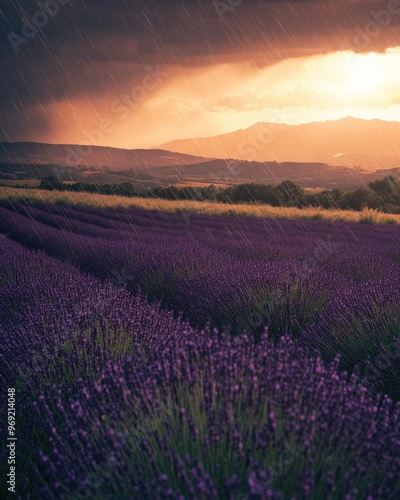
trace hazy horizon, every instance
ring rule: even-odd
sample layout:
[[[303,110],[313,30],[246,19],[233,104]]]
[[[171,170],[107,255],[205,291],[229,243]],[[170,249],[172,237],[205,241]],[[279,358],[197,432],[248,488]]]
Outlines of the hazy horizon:
[[[109,148],[132,150],[138,149],[149,150],[164,149],[165,144],[187,139],[209,138],[221,135],[229,134],[249,129],[261,123],[269,124],[284,125],[291,127],[296,127],[302,125],[306,125],[331,122],[337,122],[348,119],[361,120],[366,122],[377,121],[392,123],[400,123],[400,118],[397,120],[382,120],[379,118],[374,118],[366,119],[348,115],[339,119],[314,120],[300,123],[290,124],[279,122],[268,122],[264,121],[255,123],[240,129],[234,128],[220,134],[210,135],[212,134],[196,137],[191,136],[185,137],[176,137],[161,144],[155,144],[151,146],[123,147],[115,146],[106,143],[102,144],[86,142],[87,143],[79,142],[74,143],[68,142],[53,142],[45,141],[23,140],[1,140],[2,143],[38,143],[52,145],[61,145],[66,146],[70,145],[95,146]]]

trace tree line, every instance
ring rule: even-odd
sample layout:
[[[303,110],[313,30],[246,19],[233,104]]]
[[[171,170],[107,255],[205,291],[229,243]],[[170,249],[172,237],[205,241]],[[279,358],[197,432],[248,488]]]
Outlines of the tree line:
[[[327,209],[337,209],[361,211],[365,208],[375,209],[385,213],[400,214],[400,181],[393,175],[369,183],[367,187],[363,187],[350,191],[345,191],[337,188],[316,193],[307,193],[305,189],[290,180],[285,180],[275,186],[268,184],[251,183],[241,184],[225,188],[218,188],[212,184],[206,187],[179,187],[173,186],[142,189],[128,182],[117,184],[99,184],[81,183],[65,184],[56,177],[51,176],[43,179],[40,185],[41,189],[82,192],[133,197],[160,198],[170,200],[212,201],[231,204],[240,203],[254,203],[267,204],[272,206],[295,207],[299,208],[310,207],[319,207]]]

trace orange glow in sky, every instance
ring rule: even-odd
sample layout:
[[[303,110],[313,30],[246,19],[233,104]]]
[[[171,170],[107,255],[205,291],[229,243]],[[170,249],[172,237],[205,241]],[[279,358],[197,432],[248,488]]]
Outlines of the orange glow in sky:
[[[215,135],[249,127],[258,122],[274,122],[292,124],[338,119],[349,115],[366,119],[376,118],[400,122],[400,48],[396,47],[381,53],[358,54],[348,51],[283,60],[278,63],[261,69],[251,64],[218,64],[207,67],[168,67],[168,76],[160,76],[157,82],[148,79],[148,87],[141,93],[136,90],[129,106],[125,100],[127,95],[132,95],[132,88],[126,82],[119,92],[97,94],[88,100],[87,96],[81,99],[65,100],[52,104],[48,110],[54,125],[52,142],[103,145],[128,148],[153,147],[174,139]]]

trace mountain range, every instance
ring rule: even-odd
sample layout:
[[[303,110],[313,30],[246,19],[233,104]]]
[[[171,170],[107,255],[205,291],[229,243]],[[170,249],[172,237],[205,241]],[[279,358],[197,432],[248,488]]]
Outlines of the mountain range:
[[[187,154],[204,156],[212,158],[231,158],[262,162],[317,162],[336,166],[353,167],[358,166],[372,171],[382,169],[400,167],[400,122],[389,122],[378,120],[366,120],[350,117],[338,120],[295,125],[268,123],[258,123],[248,128],[217,136],[177,140],[163,144],[160,148]]]
[[[132,150],[98,146],[63,145],[26,142],[11,143],[7,142],[0,143],[0,181],[13,181],[41,179],[49,175],[56,175],[67,181],[78,182],[113,183],[131,182],[143,187],[175,184],[196,186],[213,183],[221,186],[249,182],[276,184],[285,179],[290,179],[306,188],[318,189],[339,187],[343,189],[353,189],[387,175],[394,175],[400,178],[400,122],[367,121],[348,117],[342,120],[294,126],[260,123],[246,129],[214,137],[174,141],[163,145],[156,149],[136,149]]]

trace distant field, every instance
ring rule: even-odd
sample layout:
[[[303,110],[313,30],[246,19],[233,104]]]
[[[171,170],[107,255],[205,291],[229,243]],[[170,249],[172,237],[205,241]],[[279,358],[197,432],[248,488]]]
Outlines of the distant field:
[[[13,180],[1,179],[0,182],[0,188],[5,187],[17,187],[25,188],[23,187],[30,188],[39,188],[41,181],[40,179],[30,179],[22,180],[24,179],[18,180]],[[64,181],[62,182],[66,185],[74,184],[76,182],[74,181]]]
[[[0,186],[0,199],[36,201],[59,204],[84,205],[96,207],[128,207],[151,210],[160,210],[168,212],[194,212],[203,214],[238,215],[273,218],[277,217],[289,219],[311,219],[354,222],[371,223],[400,224],[400,215],[385,214],[374,210],[366,210],[362,212],[341,210],[326,210],[318,208],[309,208],[303,209],[283,207],[275,207],[259,204],[227,204],[212,202],[200,202],[184,200],[173,201],[160,199],[142,198],[136,198],[85,193],[50,191],[35,189],[21,189]]]
[[[210,182],[205,182],[195,181],[187,180],[189,181],[174,184],[177,188],[190,187],[199,188],[204,187],[208,187],[210,184]],[[215,187],[225,189],[230,184],[222,183],[213,183]]]
[[[0,182],[0,186],[3,186],[18,187],[18,186],[34,188],[35,187],[39,187],[40,183],[40,180],[35,179],[27,180],[13,180],[1,179]]]

